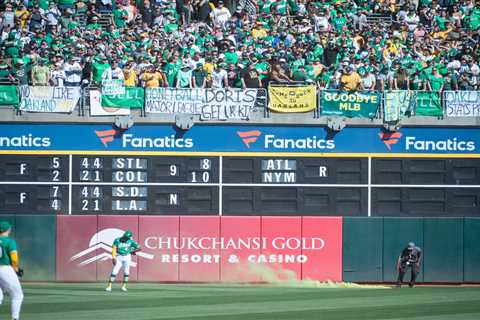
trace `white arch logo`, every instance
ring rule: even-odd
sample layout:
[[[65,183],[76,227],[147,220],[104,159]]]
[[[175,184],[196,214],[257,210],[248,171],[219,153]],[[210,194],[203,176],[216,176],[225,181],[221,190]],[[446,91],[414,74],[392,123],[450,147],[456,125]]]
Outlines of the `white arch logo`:
[[[112,245],[115,239],[121,237],[125,231],[115,228],[107,228],[109,229],[104,229],[94,234],[90,240],[88,248],[76,254],[70,258],[70,261],[78,260],[87,256],[91,253],[97,250],[101,250],[101,253],[90,258],[84,259],[77,264],[80,266],[85,266],[89,264],[93,263],[97,261],[104,261],[112,259],[111,255],[112,249]],[[150,254],[142,252],[138,252],[137,256],[151,260],[155,257]],[[131,264],[132,267],[136,267],[137,263],[132,261]]]

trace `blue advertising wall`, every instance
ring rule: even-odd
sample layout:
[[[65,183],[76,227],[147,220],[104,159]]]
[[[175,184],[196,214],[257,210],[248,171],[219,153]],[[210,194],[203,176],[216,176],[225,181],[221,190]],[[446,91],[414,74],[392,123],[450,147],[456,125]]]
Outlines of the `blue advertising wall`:
[[[0,124],[0,150],[90,151],[98,151],[104,153],[111,151],[158,152],[212,152],[216,153],[243,152],[256,153],[260,152],[283,153],[303,153],[318,155],[331,153],[340,154],[367,154],[372,153],[384,155],[395,154],[465,154],[478,156],[480,152],[480,128],[404,128],[394,133],[388,133],[374,127],[349,127],[336,134],[329,133],[324,127],[304,126],[252,126],[230,125],[195,125],[192,129],[183,132],[176,129],[174,125],[164,124],[146,125],[138,124],[123,133],[105,124]]]

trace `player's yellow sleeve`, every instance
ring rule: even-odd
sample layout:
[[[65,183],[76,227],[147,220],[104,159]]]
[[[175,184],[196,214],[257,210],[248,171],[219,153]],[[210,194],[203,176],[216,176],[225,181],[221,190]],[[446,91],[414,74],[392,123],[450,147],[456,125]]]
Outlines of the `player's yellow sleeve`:
[[[117,253],[117,248],[116,246],[112,246],[112,258],[115,259],[116,259]]]
[[[211,2],[209,2],[209,5],[212,11],[213,10],[215,9],[215,5]]]
[[[11,263],[12,267],[16,270],[18,269],[19,262],[18,255],[17,251],[11,251],[10,254]]]

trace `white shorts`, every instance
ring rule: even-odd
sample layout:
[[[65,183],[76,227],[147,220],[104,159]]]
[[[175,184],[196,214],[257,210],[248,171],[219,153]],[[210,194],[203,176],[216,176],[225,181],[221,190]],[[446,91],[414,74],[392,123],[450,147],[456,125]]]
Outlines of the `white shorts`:
[[[127,255],[117,255],[116,259],[116,263],[112,271],[113,276],[114,275],[117,275],[121,268],[123,267],[124,271],[124,275],[129,275],[130,265],[131,259],[131,255],[129,254]]]

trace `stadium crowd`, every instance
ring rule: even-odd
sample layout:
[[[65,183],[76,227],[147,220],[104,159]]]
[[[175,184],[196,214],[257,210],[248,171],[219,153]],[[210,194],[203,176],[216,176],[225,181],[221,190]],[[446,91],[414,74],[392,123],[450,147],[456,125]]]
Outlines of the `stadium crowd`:
[[[364,90],[388,90],[405,89],[438,91],[445,90],[478,90],[480,86],[480,69],[478,63],[480,56],[480,0],[271,0],[243,1],[244,7],[234,2],[225,4],[220,0],[101,0],[4,0],[0,5],[0,80],[5,83],[66,86],[95,85],[106,79],[123,79],[126,86],[191,88],[195,87],[232,88],[265,87],[271,82],[281,83],[302,82],[316,83],[319,89]],[[368,23],[367,18],[374,13],[385,16],[374,23]],[[111,23],[103,23],[106,15],[112,16]],[[255,14],[246,6],[257,6]]]

